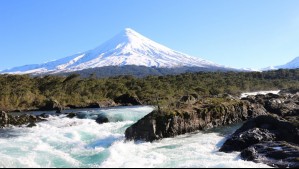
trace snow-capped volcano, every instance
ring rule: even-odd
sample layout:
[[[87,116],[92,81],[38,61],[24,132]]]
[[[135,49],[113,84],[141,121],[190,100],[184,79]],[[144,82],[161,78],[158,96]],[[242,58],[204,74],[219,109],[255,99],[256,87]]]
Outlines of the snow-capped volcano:
[[[296,58],[284,65],[276,66],[269,67],[262,70],[269,70],[284,69],[298,69],[299,67],[299,57],[296,57]]]
[[[42,64],[36,64],[23,66],[5,70],[0,73],[14,73],[18,74],[31,73],[48,73],[69,72],[92,68],[108,66],[117,66],[132,65],[152,67],[164,67],[169,68],[186,66],[185,67],[222,68],[226,67],[195,57],[192,57],[182,53],[175,51],[157,43],[145,37],[131,29],[127,28],[108,41],[96,48],[88,51],[53,61]]]

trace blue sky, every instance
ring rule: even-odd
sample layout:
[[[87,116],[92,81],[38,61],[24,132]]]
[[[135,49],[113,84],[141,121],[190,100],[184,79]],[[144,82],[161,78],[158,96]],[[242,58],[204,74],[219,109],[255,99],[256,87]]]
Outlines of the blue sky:
[[[203,58],[224,65],[239,68],[243,67],[258,68],[283,64],[299,56],[299,0],[294,0],[0,0],[0,70],[32,63],[41,63],[64,57],[91,49],[106,41],[125,28],[129,27],[155,41],[178,51]]]

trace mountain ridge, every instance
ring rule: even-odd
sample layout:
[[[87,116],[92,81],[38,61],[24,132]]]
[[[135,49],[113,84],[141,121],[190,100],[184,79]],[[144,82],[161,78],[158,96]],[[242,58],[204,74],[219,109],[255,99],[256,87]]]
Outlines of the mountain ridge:
[[[23,74],[28,73],[36,74],[43,73],[51,73],[70,72],[93,68],[108,66],[118,66],[131,65],[164,68],[187,67],[197,67],[208,68],[210,67],[214,69],[215,67],[222,68],[230,68],[199,58],[190,56],[176,51],[157,43],[129,28],[128,27],[115,36],[101,45],[91,50],[73,55],[60,59],[41,64],[35,64],[22,66],[4,70],[1,73]]]
[[[299,67],[299,56],[295,58],[289,62],[283,65],[275,66],[271,66],[263,69],[263,71],[271,70],[284,69],[298,69]]]

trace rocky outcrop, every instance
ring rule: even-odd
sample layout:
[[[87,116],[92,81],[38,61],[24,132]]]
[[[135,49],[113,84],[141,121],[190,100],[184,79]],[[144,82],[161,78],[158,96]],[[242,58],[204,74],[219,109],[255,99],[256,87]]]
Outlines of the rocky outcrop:
[[[265,129],[254,128],[240,133],[239,134],[235,134],[229,139],[224,144],[219,151],[224,152],[241,151],[255,144],[267,141],[271,141],[275,140],[275,134],[274,134]]]
[[[13,126],[19,126],[28,124],[28,127],[32,127],[37,125],[35,123],[43,121],[45,121],[45,119],[38,117],[40,116],[29,115],[25,114],[20,116],[16,116],[10,115],[3,111],[0,114],[0,127],[8,127],[12,125]]]
[[[66,117],[71,118],[73,118],[77,116],[77,113],[73,112],[69,113],[68,113]]]
[[[2,111],[1,110],[0,117],[0,127],[7,127],[7,126],[9,123],[9,118],[6,112]]]
[[[168,137],[172,137],[178,135],[199,130],[203,130],[215,127],[231,124],[236,122],[248,120],[244,125],[233,134],[224,144],[220,150],[224,152],[241,151],[243,159],[257,162],[261,162],[276,167],[298,167],[299,157],[299,147],[299,95],[297,91],[295,94],[286,94],[278,95],[272,94],[252,96],[239,100],[232,97],[226,98],[216,98],[196,99],[192,96],[184,96],[177,102],[170,104],[170,108],[166,109],[158,109],[149,114],[127,129],[125,133],[127,140],[137,140],[152,141]]]
[[[272,116],[268,115],[269,116],[260,116],[256,118],[249,120],[229,138],[223,145],[220,150],[224,152],[241,151],[248,147],[258,143],[261,143],[267,141],[285,141],[294,143],[299,144],[299,132],[297,128],[291,123],[287,121],[276,116]]]
[[[228,139],[221,148],[220,151],[226,152],[237,151],[241,151],[241,155],[242,159],[257,162],[265,163],[273,167],[294,168],[299,167],[299,101],[299,97],[298,92],[288,93],[283,92],[281,95],[272,95],[274,94],[252,96],[242,99],[254,104],[261,104],[270,114],[266,116],[262,116],[249,120]]]
[[[142,103],[137,96],[135,96],[128,94],[124,94],[114,99],[115,102],[122,105],[126,106],[133,105],[142,105]]]
[[[298,116],[299,114],[299,94],[286,94],[280,95],[272,94],[268,94],[266,95],[262,95],[250,96],[246,98],[241,99],[244,100],[246,100],[252,103],[254,103],[261,104],[267,111],[271,113],[276,114],[282,117],[290,116],[294,116],[294,115]]]
[[[127,129],[125,133],[127,140],[137,140],[152,141],[164,138],[171,137],[182,134],[199,130],[203,130],[226,125],[246,120],[249,118],[254,117],[261,115],[266,114],[266,112],[262,107],[255,104],[251,104],[246,101],[228,100],[220,98],[216,98],[209,101],[202,103],[197,102],[196,104],[192,105],[186,105],[186,107],[175,110],[163,111],[156,110],[149,114]]]
[[[244,150],[241,154],[241,158],[248,161],[253,161],[259,163],[263,163],[273,167],[286,168],[298,168],[299,166],[299,146],[295,144],[284,142],[263,142],[265,143],[256,144]]]
[[[49,111],[56,110],[56,113],[61,113],[63,109],[63,107],[57,100],[49,99],[50,100],[46,100],[43,106],[39,107],[39,110],[44,111]]]

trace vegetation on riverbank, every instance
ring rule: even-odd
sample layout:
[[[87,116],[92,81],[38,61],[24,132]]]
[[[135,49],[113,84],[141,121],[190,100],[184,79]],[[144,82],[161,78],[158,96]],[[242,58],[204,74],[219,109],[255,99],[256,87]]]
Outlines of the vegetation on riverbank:
[[[228,94],[236,96],[245,91],[271,90],[287,88],[299,88],[299,69],[295,70],[281,70],[265,72],[211,72],[187,73],[178,75],[156,76],[150,76],[143,78],[138,78],[131,76],[122,76],[98,79],[91,75],[87,78],[81,78],[79,75],[73,74],[66,77],[56,76],[32,77],[28,75],[0,75],[0,110],[10,111],[15,110],[22,110],[39,108],[45,106],[49,100],[55,100],[65,107],[74,105],[83,107],[101,101],[114,100],[121,95],[126,94],[136,97],[144,104],[156,105],[159,104],[162,108],[178,100],[184,95],[195,94],[202,98],[209,97],[221,94]]]

